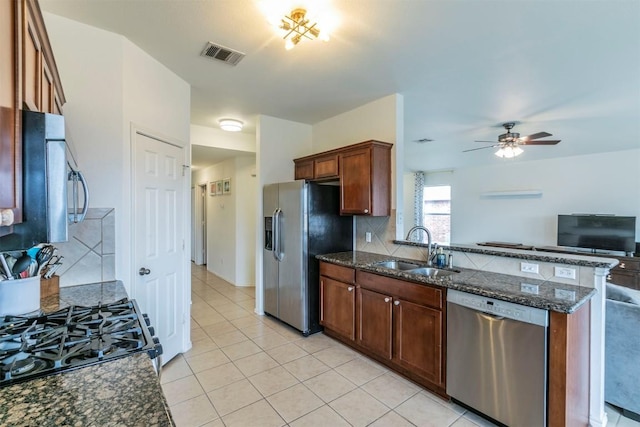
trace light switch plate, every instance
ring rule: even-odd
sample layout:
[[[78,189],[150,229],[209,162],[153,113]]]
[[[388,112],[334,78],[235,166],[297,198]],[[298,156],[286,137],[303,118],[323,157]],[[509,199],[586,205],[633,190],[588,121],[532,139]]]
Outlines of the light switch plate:
[[[366,232],[365,235],[365,241],[367,242],[371,242],[372,236],[371,232]]]

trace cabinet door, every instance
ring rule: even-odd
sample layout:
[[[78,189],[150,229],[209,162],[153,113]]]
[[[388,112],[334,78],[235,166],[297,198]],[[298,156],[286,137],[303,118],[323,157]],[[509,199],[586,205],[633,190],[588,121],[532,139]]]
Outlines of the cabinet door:
[[[366,215],[370,214],[371,208],[371,172],[370,149],[363,149],[346,152],[342,154],[340,158],[341,202],[341,214],[362,214]]]
[[[314,178],[319,180],[323,179],[338,178],[339,174],[339,159],[337,154],[333,154],[328,156],[320,157],[314,160]]]
[[[26,108],[32,111],[43,111],[41,102],[42,66],[42,59],[43,59],[41,42],[35,24],[33,13],[28,2],[24,8],[25,16],[25,26],[23,36],[23,55],[22,59],[23,75],[23,102]]]
[[[20,119],[20,113],[19,69],[19,47],[20,15],[21,9],[17,1],[1,1],[0,6],[0,178],[0,211],[6,218],[11,210],[13,214],[14,224],[22,222],[22,187],[21,182],[22,166]],[[12,233],[12,227],[0,226],[0,236]],[[5,219],[6,226],[10,220]]]
[[[358,344],[382,357],[391,360],[392,356],[392,308],[393,306],[392,297],[390,296],[360,288],[358,292]]]
[[[443,323],[441,311],[432,309],[427,307],[402,300],[395,300],[394,305],[395,346],[394,353],[394,358],[398,364],[438,385],[443,385],[443,344],[442,329]]]
[[[351,340],[355,340],[355,298],[356,294],[354,285],[337,281],[321,275],[320,280],[321,303],[320,324],[329,329]]]
[[[314,177],[314,165],[313,160],[308,160],[295,163],[294,178],[296,180],[304,179],[308,180],[312,180]]]
[[[43,63],[41,80],[42,84],[41,91],[41,111],[47,113],[54,113],[54,83],[52,74],[48,65],[45,60]]]

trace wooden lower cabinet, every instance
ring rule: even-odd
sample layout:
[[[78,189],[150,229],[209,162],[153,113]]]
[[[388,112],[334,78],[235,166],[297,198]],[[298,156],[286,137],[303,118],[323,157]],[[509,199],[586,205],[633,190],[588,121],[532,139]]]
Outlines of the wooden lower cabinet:
[[[444,387],[443,367],[444,363],[443,340],[443,312],[418,304],[401,300],[394,300],[394,326],[395,346],[394,359],[398,364],[427,379],[436,385]]]
[[[440,288],[405,281],[360,271],[356,271],[356,279],[352,284],[322,275],[323,264],[330,265],[321,262],[321,322],[327,334],[338,339],[438,394],[446,397],[445,386],[445,367],[444,336],[445,320],[444,305],[445,291]],[[358,325],[355,329],[351,325]]]
[[[352,284],[341,282],[325,276],[320,276],[320,297],[321,301],[320,320],[321,325],[330,330],[351,341],[355,340],[355,323],[356,315],[355,305],[356,297],[355,286]]]
[[[358,330],[357,343],[375,354],[388,360],[392,360],[393,308],[392,296],[386,295],[358,287]]]

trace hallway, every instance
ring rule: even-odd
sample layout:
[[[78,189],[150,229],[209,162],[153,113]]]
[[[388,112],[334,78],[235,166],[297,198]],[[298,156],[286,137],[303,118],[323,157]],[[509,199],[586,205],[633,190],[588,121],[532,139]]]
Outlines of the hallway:
[[[192,265],[192,319],[191,332],[193,347],[189,352],[176,357],[164,367],[161,381],[177,427],[198,426],[216,427],[339,426],[439,426],[469,427],[494,425],[461,407],[443,400],[320,333],[305,338],[295,330],[269,317],[254,315],[255,288],[238,288],[208,272],[205,267]],[[628,424],[616,414],[610,412],[610,425],[635,426],[640,424]]]

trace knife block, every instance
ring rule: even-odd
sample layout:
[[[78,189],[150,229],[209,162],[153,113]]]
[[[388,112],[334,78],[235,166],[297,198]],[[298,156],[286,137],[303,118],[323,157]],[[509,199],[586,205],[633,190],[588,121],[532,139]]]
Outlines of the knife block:
[[[59,294],[59,276],[55,275],[48,279],[41,278],[40,283],[40,298],[46,298],[50,296],[57,295]]]

